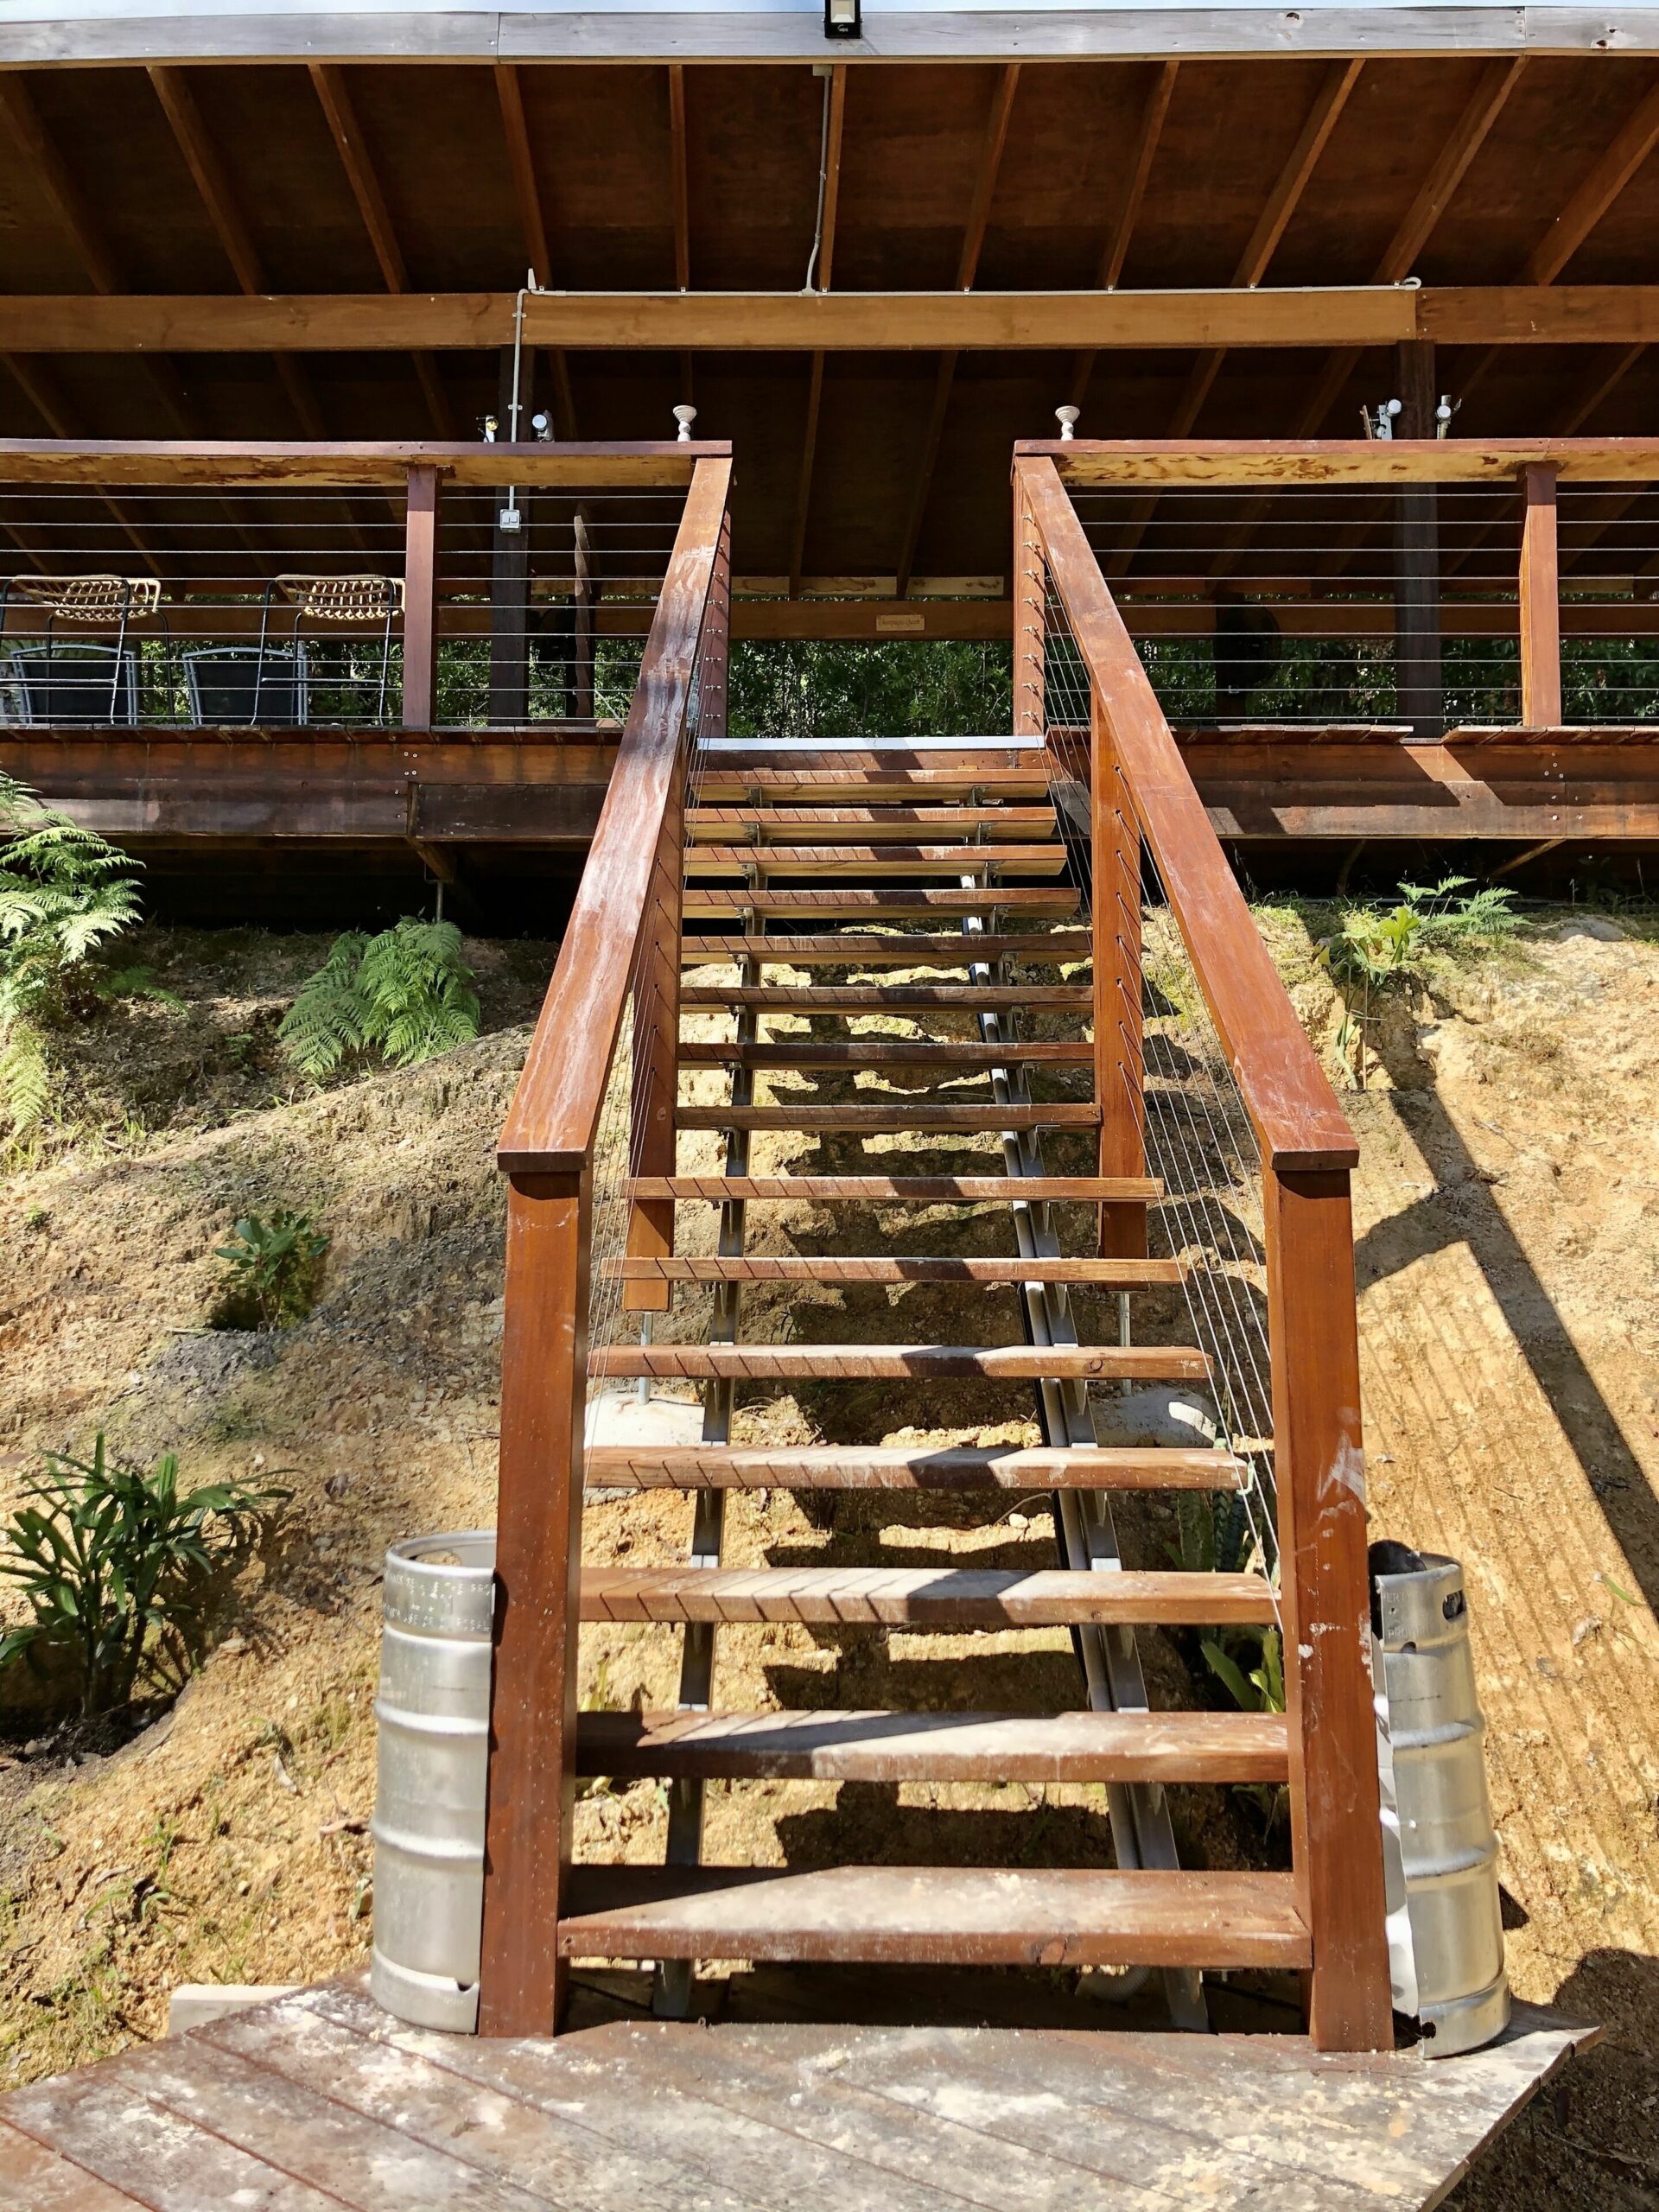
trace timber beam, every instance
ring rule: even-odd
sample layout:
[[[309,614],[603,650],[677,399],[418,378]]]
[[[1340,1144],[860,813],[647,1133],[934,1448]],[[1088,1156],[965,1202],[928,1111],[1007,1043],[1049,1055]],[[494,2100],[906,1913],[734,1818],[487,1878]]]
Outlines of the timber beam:
[[[395,731],[375,740],[320,732],[96,737],[80,731],[0,738],[0,770],[19,778],[82,823],[136,849],[298,842],[321,846],[493,846],[580,852],[592,840],[615,749],[589,741],[491,736],[424,741]],[[1599,841],[1659,840],[1659,734],[1644,730],[1454,731],[1443,744],[1412,744],[1403,729],[1278,729],[1185,734],[1180,747],[1217,835],[1227,840]]]
[[[529,343],[561,349],[859,352],[956,350],[1376,346],[1425,338],[1452,345],[1633,345],[1659,340],[1659,285],[1541,285],[1427,289],[1402,283],[1327,287],[1046,292],[791,292],[544,293],[526,300],[523,335]],[[492,350],[513,342],[515,298],[511,293],[13,296],[0,298],[0,352],[20,354],[175,353]]]

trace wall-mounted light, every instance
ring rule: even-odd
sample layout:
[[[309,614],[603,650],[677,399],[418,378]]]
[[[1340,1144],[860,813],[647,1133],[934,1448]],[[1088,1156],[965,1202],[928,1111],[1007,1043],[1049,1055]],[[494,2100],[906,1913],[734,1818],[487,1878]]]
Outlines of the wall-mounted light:
[[[861,0],[824,0],[823,32],[826,38],[838,40],[859,39],[861,35]]]

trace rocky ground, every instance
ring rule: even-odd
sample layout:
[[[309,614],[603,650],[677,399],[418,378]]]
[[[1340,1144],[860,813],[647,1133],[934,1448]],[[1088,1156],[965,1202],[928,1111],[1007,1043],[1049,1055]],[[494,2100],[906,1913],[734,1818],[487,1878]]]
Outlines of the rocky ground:
[[[326,939],[150,931],[134,954],[168,995],[117,1001],[60,1039],[61,1127],[0,1185],[0,1492],[16,1493],[47,1448],[84,1447],[99,1427],[134,1456],[178,1449],[190,1477],[273,1480],[292,1493],[215,1626],[213,1655],[178,1700],[137,1732],[55,1729],[14,1665],[0,1735],[0,2087],[156,2033],[176,1981],[315,1980],[367,1948],[378,1559],[394,1535],[488,1521],[493,1510],[503,1200],[490,1152],[548,967],[547,947],[474,944],[486,1020],[479,1042],[408,1074],[353,1073],[318,1091],[283,1071],[273,1029]],[[1516,947],[1452,967],[1382,1007],[1366,1089],[1346,1096],[1364,1149],[1357,1199],[1373,1511],[1377,1531],[1457,1554],[1468,1570],[1518,1993],[1606,2023],[1609,2039],[1460,2189],[1459,2208],[1624,2207],[1657,2202],[1658,1802],[1659,1341],[1652,1287],[1659,1247],[1659,943],[1648,920],[1539,915]],[[710,1855],[769,1861],[950,1853],[1109,1861],[1101,1792],[749,1786],[711,1796]],[[1054,1704],[1076,1695],[1063,1638],[832,1639],[778,1629],[727,1638],[720,1691],[729,1702]],[[733,1562],[953,1554],[1035,1564],[1052,1545],[1043,1500],[1020,1501],[998,1522],[877,1499],[827,1510],[773,1493],[734,1508]],[[315,1310],[279,1335],[212,1330],[224,1235],[238,1215],[280,1204],[305,1209],[332,1239]],[[584,1640],[583,1701],[616,1707],[672,1700],[676,1649],[666,1632],[614,1630]],[[588,1516],[593,1556],[646,1564],[683,1548],[689,1509],[664,1497],[601,1503]],[[645,1784],[593,1789],[580,1808],[586,1853],[648,1858],[662,1847],[662,1793]],[[877,1397],[805,1392],[743,1416],[753,1436],[868,1440],[885,1425]],[[908,1401],[909,1437],[1031,1437],[1028,1400],[986,1388]],[[1191,1792],[1177,1808],[1187,1848],[1224,1864],[1276,1854],[1252,1806]],[[1312,1032],[1335,1066],[1339,1008],[1309,953],[1308,918],[1281,906],[1262,918]],[[797,1334],[885,1335],[886,1293],[792,1301]],[[1159,1698],[1185,1702],[1214,1692],[1165,1643],[1149,1648]],[[1003,1250],[1006,1226],[981,1217],[968,1230],[911,1222],[950,1251]],[[764,1225],[773,1249],[813,1249],[806,1216]],[[1168,1530],[1149,1520],[1127,1534],[1157,1556]]]

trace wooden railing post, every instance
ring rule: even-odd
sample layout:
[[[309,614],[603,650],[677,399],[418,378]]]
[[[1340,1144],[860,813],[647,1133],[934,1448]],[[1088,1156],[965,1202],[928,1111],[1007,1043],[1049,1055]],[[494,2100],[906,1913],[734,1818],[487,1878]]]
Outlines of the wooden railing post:
[[[1015,736],[1041,739],[1046,735],[1045,679],[1044,664],[1046,597],[1046,572],[1040,536],[1029,508],[1022,472],[1016,464],[1014,477],[1013,675],[1013,728]]]
[[[632,1172],[641,1176],[671,1176],[676,1172],[679,1011],[683,869],[685,763],[683,753],[676,768],[658,842],[656,863],[645,915],[634,991],[630,1140]],[[676,1203],[671,1198],[639,1202],[631,1207],[626,1243],[628,1257],[657,1259],[674,1251]],[[671,1306],[671,1285],[642,1280],[625,1284],[622,1301],[625,1311],[667,1312]]]
[[[1520,471],[1524,499],[1519,584],[1520,611],[1521,721],[1528,728],[1560,727],[1562,715],[1557,512],[1558,468],[1553,464],[1532,463]]]
[[[438,471],[433,464],[419,463],[408,469],[404,568],[404,726],[410,730],[429,730],[433,726],[435,701],[437,652],[437,561],[440,495]]]
[[[1102,1116],[1098,1135],[1098,1173],[1103,1176],[1143,1176],[1145,1156],[1141,1103],[1144,1087],[1141,959],[1141,840],[1099,689],[1091,685],[1090,771],[1091,919],[1093,953],[1095,1093]],[[1126,1258],[1146,1255],[1147,1217],[1143,1204],[1111,1204],[1099,1208],[1099,1249],[1102,1256]]]
[[[1263,1195],[1294,1873],[1313,1957],[1308,2033],[1317,2050],[1389,2050],[1393,2041],[1369,1628],[1370,1600],[1350,1181],[1347,1171],[1283,1172],[1263,1161]]]
[[[557,1931],[569,1869],[575,1770],[576,1684],[591,1215],[590,1173],[514,1174],[509,1185],[499,1457],[493,1673],[491,1707],[479,2031],[490,2036],[549,2035],[559,2024],[566,1974],[557,1953]]]

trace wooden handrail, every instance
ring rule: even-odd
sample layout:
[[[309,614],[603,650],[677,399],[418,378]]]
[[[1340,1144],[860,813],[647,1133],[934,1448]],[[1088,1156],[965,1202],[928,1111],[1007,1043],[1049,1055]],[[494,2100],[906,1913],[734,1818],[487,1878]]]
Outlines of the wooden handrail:
[[[686,486],[702,461],[729,460],[731,447],[725,442],[460,443],[433,442],[261,443],[238,442],[0,440],[0,484],[83,484],[101,487],[180,483],[234,490],[309,486],[402,487],[411,467],[431,467],[450,486],[571,486],[597,490]]]
[[[732,473],[729,457],[697,462],[645,648],[614,769],[552,979],[499,1143],[498,1164],[509,1173],[557,1173],[576,1170],[589,1162],[647,905],[664,815],[672,796],[680,739],[720,549]]]
[[[1180,440],[1147,441],[1036,440],[1017,442],[1014,463],[1046,460],[1054,462],[1064,482],[1083,488],[1124,486],[1143,490],[1179,485],[1236,488],[1276,486],[1286,489],[1343,483],[1382,486],[1404,483],[1514,483],[1520,470],[1533,466],[1554,467],[1562,481],[1632,484],[1659,480],[1659,441],[1632,437],[1611,439]]]
[[[1266,1164],[1288,1172],[1351,1168],[1359,1157],[1356,1140],[1267,952],[1052,459],[1044,455],[1015,461],[1026,505],[1046,556],[1049,571],[1104,714],[1130,805],[1162,878],[1170,907],[1249,1115]]]

